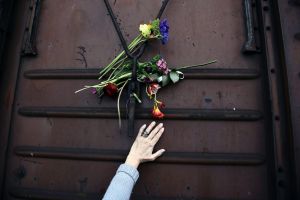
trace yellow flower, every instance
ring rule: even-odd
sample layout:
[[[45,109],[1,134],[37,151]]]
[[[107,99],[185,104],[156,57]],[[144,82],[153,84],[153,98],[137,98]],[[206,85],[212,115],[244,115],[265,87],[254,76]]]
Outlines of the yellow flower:
[[[139,29],[144,37],[147,38],[149,38],[151,33],[151,27],[152,29],[151,25],[147,24],[141,24],[139,28]]]

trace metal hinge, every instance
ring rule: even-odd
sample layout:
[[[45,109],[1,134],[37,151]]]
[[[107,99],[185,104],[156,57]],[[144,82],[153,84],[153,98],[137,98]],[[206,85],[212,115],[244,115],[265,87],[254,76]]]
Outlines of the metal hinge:
[[[38,23],[38,19],[40,14],[41,2],[41,0],[31,0],[29,8],[30,13],[31,12],[27,21],[26,27],[25,30],[23,43],[22,50],[22,55],[27,56],[35,56],[37,55],[36,40]]]
[[[258,37],[257,30],[258,30],[257,26],[256,17],[257,17],[256,12],[254,12],[256,6],[255,2],[252,1],[254,0],[243,0],[244,13],[245,25],[245,29],[246,33],[245,36],[245,41],[242,48],[242,53],[246,54],[261,53],[257,38]]]

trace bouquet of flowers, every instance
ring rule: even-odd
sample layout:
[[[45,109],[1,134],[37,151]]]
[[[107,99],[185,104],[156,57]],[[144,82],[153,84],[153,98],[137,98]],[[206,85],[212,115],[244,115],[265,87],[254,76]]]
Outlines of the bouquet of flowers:
[[[155,55],[150,61],[144,62],[138,62],[137,69],[137,80],[142,83],[146,84],[146,93],[151,100],[153,100],[153,104],[152,117],[160,119],[164,117],[164,115],[161,109],[165,107],[165,104],[157,99],[157,93],[159,89],[166,86],[171,83],[176,83],[180,80],[184,79],[184,75],[180,70],[187,68],[197,67],[207,65],[217,61],[211,61],[203,64],[173,68],[169,68],[165,59],[160,55]],[[109,96],[118,96],[117,104],[119,119],[120,121],[120,98],[124,88],[131,79],[132,73],[132,67],[133,61],[127,57],[123,50],[113,61],[100,71],[99,83],[95,85],[87,86],[75,92],[76,93],[87,89],[91,89],[92,93],[101,95],[105,94]],[[169,26],[167,20],[156,19],[148,24],[141,24],[139,28],[140,34],[132,41],[128,47],[129,51],[133,53],[146,41],[156,39],[160,40],[164,46],[168,42],[169,36]],[[141,101],[137,94],[132,94],[140,104]]]

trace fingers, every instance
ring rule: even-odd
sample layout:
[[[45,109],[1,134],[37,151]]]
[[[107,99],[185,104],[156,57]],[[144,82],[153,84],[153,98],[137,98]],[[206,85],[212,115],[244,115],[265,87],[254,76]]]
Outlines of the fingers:
[[[138,135],[138,137],[141,136],[144,131],[146,127],[146,124],[144,124],[144,126],[143,124],[139,130]]]
[[[150,133],[151,129],[152,130],[156,123],[154,120],[147,128],[146,131],[148,133]]]
[[[149,134],[148,138],[152,140],[154,137],[163,126],[163,124],[161,123],[155,127],[155,130],[154,128],[150,134]]]
[[[162,155],[165,151],[165,149],[161,149],[156,152],[157,153],[152,154],[151,159],[153,161]]]
[[[157,134],[153,137],[152,142],[154,145],[158,142],[164,131],[164,128],[161,128]]]

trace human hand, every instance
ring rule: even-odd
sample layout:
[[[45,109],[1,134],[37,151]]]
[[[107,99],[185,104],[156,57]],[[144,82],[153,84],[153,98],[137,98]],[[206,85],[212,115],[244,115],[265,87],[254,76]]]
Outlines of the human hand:
[[[164,131],[164,128],[162,123],[161,123],[154,128],[156,122],[153,121],[146,129],[146,124],[145,124],[141,127],[137,136],[133,144],[125,162],[125,163],[134,167],[136,168],[140,165],[138,164],[149,161],[153,161],[160,156],[165,152],[165,149],[161,149],[157,151],[157,152],[153,154],[153,149],[156,144],[162,135]],[[146,137],[145,134],[149,136]]]

